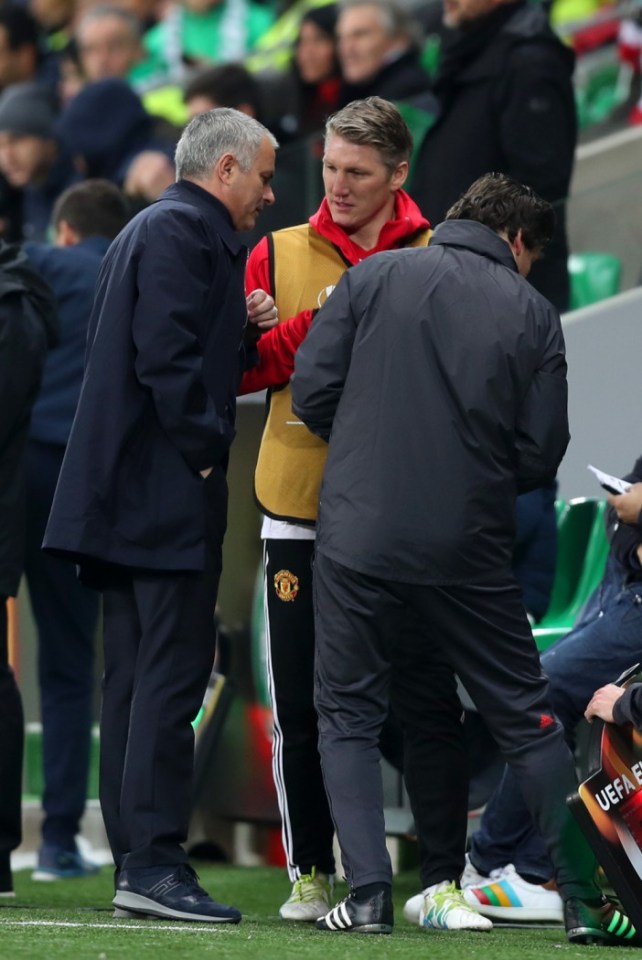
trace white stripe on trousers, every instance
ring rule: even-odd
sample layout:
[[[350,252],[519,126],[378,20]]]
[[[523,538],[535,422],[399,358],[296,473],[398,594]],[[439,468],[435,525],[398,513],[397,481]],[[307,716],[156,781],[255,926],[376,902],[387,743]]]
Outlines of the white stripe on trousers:
[[[268,550],[267,541],[264,541],[264,604],[266,659],[268,674],[268,687],[272,704],[273,724],[272,769],[282,823],[282,840],[288,862],[288,876],[293,883],[301,877],[300,867],[294,863],[293,841],[283,766],[283,733],[279,723],[275,692],[275,685],[272,661],[270,637],[270,628],[268,604],[268,579],[267,575],[268,559]]]

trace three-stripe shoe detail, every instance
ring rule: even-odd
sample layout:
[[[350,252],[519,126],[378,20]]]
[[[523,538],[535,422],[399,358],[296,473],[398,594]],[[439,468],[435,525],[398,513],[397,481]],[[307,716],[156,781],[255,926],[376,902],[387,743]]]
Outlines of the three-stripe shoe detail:
[[[334,932],[352,932],[376,934],[387,934],[392,932],[394,920],[394,914],[390,887],[386,887],[365,900],[356,899],[354,892],[334,906],[327,914],[316,921],[316,929]]]
[[[615,908],[611,919],[607,927],[607,932],[611,935],[618,938],[630,939],[636,936],[636,929],[628,917]]]
[[[354,925],[348,913],[346,906],[347,898],[338,903],[325,917],[325,922],[330,930],[346,930]]]

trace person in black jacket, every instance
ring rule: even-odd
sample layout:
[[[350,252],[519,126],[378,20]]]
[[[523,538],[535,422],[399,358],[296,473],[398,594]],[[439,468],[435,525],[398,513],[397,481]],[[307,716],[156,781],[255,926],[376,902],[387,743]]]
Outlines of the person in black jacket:
[[[154,204],[135,216],[114,241],[101,267],[89,330],[83,384],[44,540],[44,547],[79,564],[81,577],[103,591],[105,665],[101,722],[100,800],[107,833],[116,866],[116,910],[175,919],[237,923],[242,916],[235,908],[215,903],[200,887],[183,850],[190,810],[194,736],[191,723],[200,708],[211,670],[215,645],[214,615],[227,510],[226,467],[234,430],[236,392],[246,357],[244,334],[248,313],[254,322],[274,321],[273,298],[254,293],[247,308],[243,288],[247,251],[235,232],[252,228],[262,207],[274,199],[270,183],[274,170],[275,140],[259,122],[232,109],[222,108],[195,117],[186,128],[176,149],[177,182]]]
[[[391,100],[404,100],[426,92],[429,86],[429,79],[420,62],[416,33],[419,27],[411,22],[405,10],[393,0],[345,0],[341,5],[336,27],[339,61],[343,78],[341,104],[345,105],[355,100],[375,96]]]
[[[0,242],[0,784],[0,896],[13,895],[9,853],[21,842],[21,806],[24,723],[21,698],[9,661],[7,607],[7,598],[16,596],[23,567],[25,534],[24,475],[24,457],[32,407],[39,387],[47,351],[56,341],[54,297],[49,288],[17,247]]]
[[[553,231],[553,210],[529,189],[498,173],[477,180],[437,228],[428,248],[377,254],[346,272],[317,316],[297,354],[292,389],[294,411],[312,432],[330,441],[320,500],[314,581],[316,648],[315,704],[319,715],[319,745],[325,782],[351,894],[316,923],[320,930],[389,933],[393,925],[390,861],[386,850],[378,738],[388,710],[390,683],[404,690],[397,719],[409,729],[420,719],[433,659],[443,656],[468,690],[514,772],[551,853],[565,905],[566,934],[572,942],[620,942],[611,930],[618,907],[603,898],[594,881],[595,860],[564,802],[576,783],[574,767],[561,724],[553,717],[547,685],[512,569],[515,495],[552,480],[568,443],[566,366],[559,314],[524,278]],[[397,676],[392,665],[401,641],[397,624],[407,609],[423,621],[425,641],[416,643]],[[423,899],[421,923],[428,929],[458,891],[454,875]],[[616,927],[631,934],[628,918]]]
[[[42,385],[34,405],[25,459],[25,486],[27,509],[25,568],[29,599],[38,634],[38,677],[43,735],[43,807],[42,840],[33,879],[45,881],[84,876],[99,869],[81,856],[75,840],[85,808],[89,770],[95,681],[94,654],[100,597],[78,581],[72,564],[43,553],[41,545],[82,382],[86,335],[100,264],[111,242],[128,220],[129,212],[125,197],[114,184],[99,180],[88,180],[69,188],[57,199],[52,219],[53,244],[26,243],[24,249],[32,264],[54,292],[60,332],[59,343],[47,356]]]
[[[564,201],[568,195],[577,136],[575,102],[572,81],[574,54],[552,31],[543,5],[522,0],[444,0],[444,22],[448,29],[433,90],[439,105],[437,119],[419,148],[409,192],[433,223],[441,222],[449,208],[474,179],[489,171],[503,172],[528,185],[556,207],[556,231],[542,262],[535,264],[529,279],[561,312],[569,308],[569,290]]]

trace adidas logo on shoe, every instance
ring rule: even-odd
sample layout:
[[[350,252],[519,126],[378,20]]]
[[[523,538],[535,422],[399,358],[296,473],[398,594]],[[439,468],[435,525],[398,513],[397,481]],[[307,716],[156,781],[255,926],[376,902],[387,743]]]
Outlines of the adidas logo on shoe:
[[[603,897],[600,905],[593,906],[578,898],[571,898],[564,902],[564,919],[568,941],[572,943],[587,945],[605,945],[640,946],[635,927],[631,921],[619,908],[617,903],[609,898]]]
[[[387,888],[366,900],[357,900],[353,893],[339,903],[323,917],[316,921],[316,929],[333,932],[355,932],[375,934],[390,934],[393,928],[394,920],[391,890]]]

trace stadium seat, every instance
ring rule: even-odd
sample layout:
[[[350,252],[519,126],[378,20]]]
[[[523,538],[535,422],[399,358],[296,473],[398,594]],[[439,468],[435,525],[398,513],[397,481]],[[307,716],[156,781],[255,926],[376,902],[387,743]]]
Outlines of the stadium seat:
[[[608,544],[604,525],[605,501],[585,498],[578,498],[565,504],[558,515],[558,554],[555,578],[549,608],[546,614],[533,631],[538,650],[542,652],[567,633],[572,627],[582,607],[602,577],[608,552]]]
[[[568,267],[570,282],[570,310],[590,305],[599,301],[615,295],[620,291],[621,271],[622,266],[620,259],[612,254],[599,252],[584,252],[571,254],[568,259]]]

